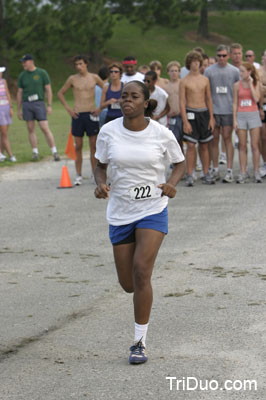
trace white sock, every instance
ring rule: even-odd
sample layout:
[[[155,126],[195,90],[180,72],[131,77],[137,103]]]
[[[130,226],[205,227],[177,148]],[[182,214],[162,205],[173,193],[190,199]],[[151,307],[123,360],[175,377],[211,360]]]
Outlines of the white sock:
[[[57,153],[57,149],[56,146],[52,147],[51,150],[52,154]]]
[[[217,168],[213,168],[213,171],[218,172],[218,166]]]
[[[38,154],[38,148],[33,148],[32,151],[34,154]]]
[[[232,173],[232,169],[228,168],[227,167],[227,172]]]
[[[148,327],[149,323],[142,325],[135,323],[135,333],[134,342],[139,342],[137,341],[141,340],[145,348],[146,344],[146,339]]]

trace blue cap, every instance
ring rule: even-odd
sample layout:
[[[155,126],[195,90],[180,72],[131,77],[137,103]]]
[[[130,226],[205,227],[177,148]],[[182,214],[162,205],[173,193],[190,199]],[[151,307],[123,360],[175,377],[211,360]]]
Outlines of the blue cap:
[[[29,60],[33,60],[33,58],[31,54],[27,54],[23,55],[20,61],[23,62]]]

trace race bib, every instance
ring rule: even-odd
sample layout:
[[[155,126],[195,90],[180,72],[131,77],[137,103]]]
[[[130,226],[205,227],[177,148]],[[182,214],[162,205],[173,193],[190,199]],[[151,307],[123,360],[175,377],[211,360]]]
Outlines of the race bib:
[[[121,107],[120,108],[120,103],[118,102],[111,104],[111,109],[120,109]]]
[[[134,187],[130,189],[130,196],[132,200],[145,200],[153,198],[157,198],[161,196],[162,191],[153,184],[149,183],[150,184],[142,184],[144,185]]]
[[[227,94],[228,91],[226,86],[217,86],[216,89],[216,93],[219,94]]]
[[[28,101],[30,102],[37,101],[39,99],[38,94],[36,94],[28,96]]]
[[[263,110],[266,111],[266,104],[263,105]]]
[[[3,99],[1,100],[0,101],[0,105],[5,105],[9,104],[9,101],[7,99]]]
[[[99,116],[95,116],[91,114],[89,116],[91,121],[96,122],[100,121],[99,120]]]
[[[187,112],[187,119],[190,120],[194,120],[195,118],[195,113],[191,112]]]
[[[169,121],[170,126],[171,125],[175,125],[176,123],[176,118],[170,118]]]
[[[242,100],[241,101],[241,107],[249,107],[253,104],[252,103],[251,99],[244,99]]]

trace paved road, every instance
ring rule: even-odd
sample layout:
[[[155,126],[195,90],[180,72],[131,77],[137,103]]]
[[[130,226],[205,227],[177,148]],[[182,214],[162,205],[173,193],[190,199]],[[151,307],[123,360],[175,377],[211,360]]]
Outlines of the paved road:
[[[145,365],[131,366],[127,363],[128,349],[132,342],[133,326],[132,298],[121,290],[116,279],[105,219],[106,201],[97,201],[93,195],[94,186],[90,181],[88,172],[83,186],[71,189],[58,190],[63,161],[59,163],[47,161],[0,170],[0,400],[137,399],[263,399],[265,394],[266,348],[266,259],[265,255],[266,183],[238,185],[219,184],[207,187],[198,182],[194,188],[186,188],[183,182],[179,185],[177,197],[169,203],[170,224],[169,232],[160,251],[153,274],[154,302],[147,340],[149,360]],[[222,390],[214,390],[218,383],[221,387],[225,380],[235,380],[236,389],[244,385],[244,380],[257,380],[257,390]],[[67,164],[72,180],[74,176],[74,164],[69,160]],[[210,390],[199,390],[199,385],[206,386],[206,380]],[[85,159],[85,171],[90,162]],[[178,391],[176,380],[180,380]]]

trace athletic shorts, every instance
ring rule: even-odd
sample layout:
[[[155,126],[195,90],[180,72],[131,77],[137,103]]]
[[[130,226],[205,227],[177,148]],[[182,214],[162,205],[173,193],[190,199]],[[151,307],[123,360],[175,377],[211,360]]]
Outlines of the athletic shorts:
[[[87,136],[94,136],[98,134],[99,130],[99,119],[98,117],[94,117],[90,112],[80,112],[78,118],[76,119],[72,118],[72,134],[73,136],[82,137],[84,136],[84,132],[86,132]],[[95,119],[97,120],[92,120]]]
[[[214,114],[214,116],[217,128],[218,127],[229,126],[233,126],[233,114]]]
[[[23,119],[26,121],[34,121],[32,120],[42,121],[47,120],[46,108],[45,105],[44,101],[39,100],[37,101],[33,101],[31,102],[25,101],[22,103],[22,107]]]
[[[208,110],[204,111],[196,111],[188,109],[186,111],[188,120],[192,127],[192,133],[189,135],[184,132],[183,131],[183,136],[184,140],[194,143],[206,143],[210,142],[213,138],[212,130],[208,129],[208,128],[210,117],[209,112]]]
[[[183,136],[183,126],[182,119],[180,115],[177,115],[177,116],[169,118],[169,124],[168,128],[173,132],[175,137],[176,137],[177,141],[182,140]]]
[[[109,225],[109,236],[112,244],[115,245],[126,244],[135,242],[135,230],[139,228],[146,229],[151,229],[162,232],[166,234],[168,233],[168,208],[166,207],[162,212],[145,217],[139,220],[126,225],[115,226],[113,225]]]
[[[262,123],[266,123],[266,103],[263,104],[264,117],[262,121]]]
[[[11,124],[12,122],[12,120],[10,116],[10,105],[8,104],[4,105],[0,105],[0,126],[6,126]]]
[[[237,119],[238,129],[247,130],[256,128],[262,126],[262,124],[260,116],[259,111],[255,111],[251,112],[237,112],[237,116],[236,114]]]

